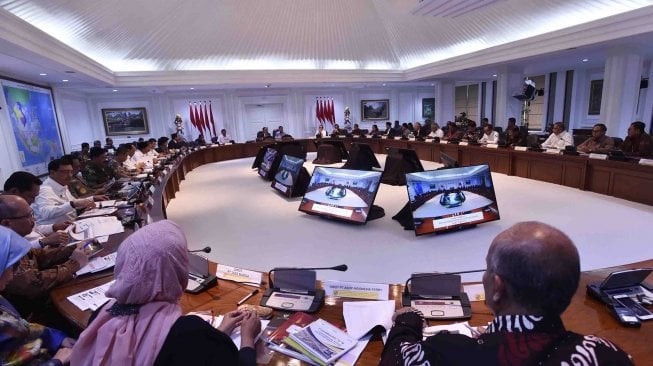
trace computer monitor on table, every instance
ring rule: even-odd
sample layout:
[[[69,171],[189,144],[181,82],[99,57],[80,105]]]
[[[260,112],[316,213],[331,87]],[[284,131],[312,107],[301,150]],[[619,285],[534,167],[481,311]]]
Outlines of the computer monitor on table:
[[[413,219],[415,234],[420,235],[454,230],[468,227],[483,223],[500,219],[499,211],[490,170],[488,164],[412,173],[406,175],[409,203]]]
[[[372,218],[370,214],[380,183],[381,172],[352,170],[327,167],[315,167],[307,190],[299,206],[299,210],[306,213],[355,223],[363,224]]]

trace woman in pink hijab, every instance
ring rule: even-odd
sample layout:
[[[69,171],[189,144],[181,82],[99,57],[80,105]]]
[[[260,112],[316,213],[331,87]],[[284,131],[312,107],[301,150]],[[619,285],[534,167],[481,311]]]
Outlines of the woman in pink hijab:
[[[188,259],[186,238],[180,228],[171,221],[165,220],[144,227],[127,238],[119,248],[114,272],[115,282],[106,293],[107,297],[112,298],[98,313],[81,335],[73,350],[71,365],[114,365],[127,366],[217,364],[242,365],[255,365],[254,340],[260,330],[260,320],[254,312],[232,312],[225,315],[225,319],[217,330],[197,316],[182,316],[179,302],[188,280]],[[237,326],[241,326],[242,343],[240,352],[228,336]]]

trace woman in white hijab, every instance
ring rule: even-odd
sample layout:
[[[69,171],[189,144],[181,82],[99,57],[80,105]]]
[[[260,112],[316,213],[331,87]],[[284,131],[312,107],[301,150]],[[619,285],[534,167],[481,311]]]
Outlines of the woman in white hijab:
[[[68,362],[74,340],[66,337],[63,332],[37,324],[31,323],[22,318],[18,312],[7,300],[0,296],[0,361],[2,365],[10,365],[14,366],[23,365],[61,365]],[[10,229],[0,226],[0,279],[0,291],[4,290],[5,286],[12,280],[15,266],[30,249],[30,243]]]
[[[188,281],[188,259],[186,238],[180,228],[173,221],[164,220],[146,226],[129,236],[119,247],[114,273],[115,281],[106,294],[111,300],[102,308],[81,335],[73,350],[71,361],[72,366],[111,365],[129,366],[170,365],[255,365],[256,354],[254,348],[254,341],[260,330],[260,320],[254,312],[232,312],[225,315],[225,319],[217,330],[207,322],[196,316],[183,316],[179,302]],[[237,326],[241,326],[241,351],[237,349],[229,335]]]

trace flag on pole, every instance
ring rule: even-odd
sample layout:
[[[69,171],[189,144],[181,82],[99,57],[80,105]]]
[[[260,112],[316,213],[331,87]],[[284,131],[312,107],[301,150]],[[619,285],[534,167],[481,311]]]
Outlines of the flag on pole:
[[[190,121],[193,127],[197,128],[197,125],[196,125],[194,113],[193,114],[192,102],[189,101],[189,109]]]
[[[319,98],[316,98],[315,116],[316,116],[318,126],[323,123],[322,122],[320,117],[319,102]]]
[[[211,101],[209,101],[209,106],[210,120],[212,127],[213,131],[213,135],[214,137],[217,136],[216,131],[214,119],[214,115],[213,114]]]
[[[204,119],[207,130],[209,135],[212,137],[211,131],[209,118],[207,108],[207,103],[208,102],[204,101]]]
[[[329,106],[329,119],[332,125],[332,126],[336,123],[334,109],[333,99],[332,98],[328,100]]]
[[[199,133],[202,134],[203,132],[203,124],[200,118],[200,116],[197,110],[197,102],[194,102],[193,105],[195,119]]]

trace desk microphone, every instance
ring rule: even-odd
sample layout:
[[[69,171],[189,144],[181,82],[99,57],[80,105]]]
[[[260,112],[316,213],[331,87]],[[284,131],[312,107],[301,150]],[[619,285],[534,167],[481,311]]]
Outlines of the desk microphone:
[[[315,274],[314,270],[329,270],[346,271],[349,267],[344,264],[331,267],[315,267],[309,268],[287,267],[278,267],[271,269],[268,273],[269,287],[263,295],[260,304],[274,309],[286,311],[301,311],[312,313],[317,311],[324,301],[325,292],[321,289],[316,288]],[[279,283],[290,285],[287,289],[275,287],[271,274],[276,271],[280,271],[279,276]],[[290,275],[293,271],[296,275]]]
[[[290,270],[304,271],[311,270],[330,270],[343,271],[343,272],[348,270],[348,266],[345,264],[335,266],[331,267],[315,267],[311,268],[289,267],[277,267],[273,268],[268,272],[269,286],[270,288],[274,288],[273,280],[271,276],[272,272],[283,270],[283,271]]]
[[[195,253],[199,252],[210,253],[211,251],[211,247],[207,246],[201,249],[192,250],[188,250],[188,253]]]
[[[466,273],[472,273],[485,272],[487,269],[474,269],[469,271],[447,272],[440,272],[420,273],[416,273],[410,276],[406,281],[404,285],[404,290],[401,297],[401,302],[403,306],[411,306],[411,293],[408,289],[408,283],[417,278],[436,277],[445,276],[458,275]],[[466,298],[468,296],[463,292],[464,297]],[[466,303],[469,303],[469,299],[467,299]]]

